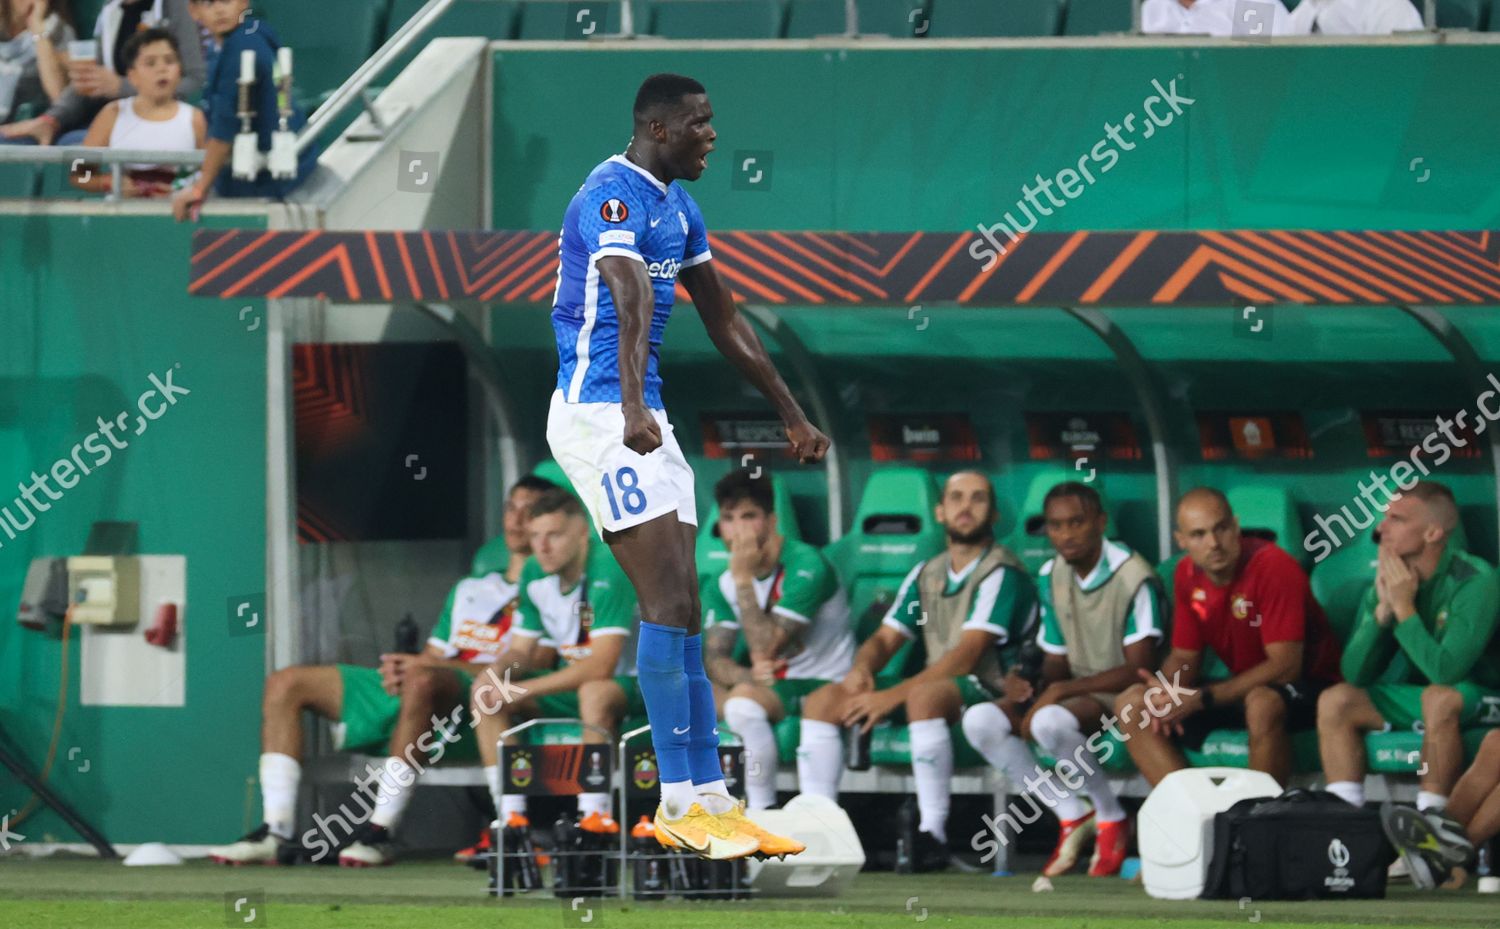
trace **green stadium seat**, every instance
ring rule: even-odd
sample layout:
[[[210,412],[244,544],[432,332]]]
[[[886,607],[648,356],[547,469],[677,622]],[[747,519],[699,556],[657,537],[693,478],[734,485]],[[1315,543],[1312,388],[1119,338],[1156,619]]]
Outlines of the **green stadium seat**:
[[[893,600],[902,580],[915,564],[943,549],[944,536],[932,513],[938,499],[938,488],[930,472],[914,467],[896,467],[875,472],[868,481],[856,513],[853,527],[844,537],[828,546],[825,552],[837,570],[848,595],[857,638],[860,642],[876,630],[885,607]]]
[[[521,6],[520,0],[457,0],[426,34],[427,38],[450,36],[477,36],[500,40],[514,39]],[[384,34],[387,39],[392,35],[424,6],[427,0],[393,0]]]
[[[761,39],[782,37],[783,13],[781,0],[652,0],[650,34],[673,39]]]
[[[1260,485],[1248,485],[1231,488],[1226,493],[1232,510],[1238,518],[1242,531],[1252,534],[1268,534],[1279,545],[1297,559],[1305,560],[1307,556],[1302,544],[1304,537],[1301,519],[1291,495],[1285,488]]]
[[[1131,0],[1068,0],[1063,35],[1082,36],[1131,32],[1132,22]]]
[[[787,38],[807,38],[844,34],[847,28],[847,14],[844,0],[790,0],[784,33]]]
[[[919,38],[928,34],[930,22],[925,0],[857,0],[858,26],[860,35],[882,35],[900,38],[912,37]]]
[[[559,0],[526,0],[521,9],[517,38],[524,40],[548,40],[553,41],[589,38],[593,36],[619,34],[621,30],[621,0],[599,0],[582,7]],[[633,8],[635,30],[643,33],[647,18],[646,4],[638,1]],[[580,12],[583,8],[588,10],[588,15],[580,19]]]
[[[927,34],[932,38],[1053,36],[1058,34],[1062,22],[1063,0],[929,0],[930,27]]]
[[[74,0],[71,6],[73,20],[75,31],[80,39],[92,38],[98,16],[107,0]]]
[[[348,78],[377,49],[386,5],[365,0],[262,0],[255,9],[277,33],[282,42],[294,50],[295,94],[298,102],[310,111]]]
[[[1436,26],[1442,29],[1458,29],[1479,30],[1484,22],[1486,9],[1484,0],[1437,0],[1436,9]]]
[[[1370,532],[1366,531],[1345,543],[1312,568],[1310,575],[1310,584],[1313,595],[1323,608],[1337,638],[1342,642],[1347,641],[1356,619],[1360,602],[1374,580],[1377,547]]]
[[[728,568],[729,553],[717,531],[719,508],[715,502],[710,509],[707,518],[700,522],[696,548],[696,561],[698,574],[701,579],[716,577]],[[774,472],[771,476],[773,491],[773,499],[779,532],[788,538],[801,541],[802,537],[790,493],[783,478]]]

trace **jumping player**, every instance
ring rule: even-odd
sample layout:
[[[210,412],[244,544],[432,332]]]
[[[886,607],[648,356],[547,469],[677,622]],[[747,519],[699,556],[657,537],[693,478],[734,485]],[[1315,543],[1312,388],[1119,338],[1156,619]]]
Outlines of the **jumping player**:
[[[802,844],[761,830],[727,794],[719,762],[714,696],[702,663],[701,620],[695,565],[696,514],[693,477],[662,406],[659,345],[681,280],[716,347],[776,409],[798,460],[806,464],[822,460],[830,441],[806,418],[715,269],[699,207],[677,182],[698,180],[714,147],[713,113],[703,85],[688,77],[660,73],[644,80],[634,102],[634,134],[626,150],[595,167],[566,209],[559,241],[560,267],[552,317],[561,362],[546,429],[550,447],[638,595],[642,618],[636,660],[663,789],[654,825],[659,842],[715,859],[800,853]]]

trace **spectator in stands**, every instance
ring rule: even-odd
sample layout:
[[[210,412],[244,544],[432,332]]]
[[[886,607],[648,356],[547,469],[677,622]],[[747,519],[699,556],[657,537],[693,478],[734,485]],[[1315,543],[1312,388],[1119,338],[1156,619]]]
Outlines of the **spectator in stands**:
[[[1138,684],[1117,698],[1115,710],[1134,764],[1152,785],[1187,764],[1181,748],[1200,750],[1210,731],[1221,728],[1248,728],[1250,768],[1268,773],[1286,785],[1292,770],[1291,732],[1314,727],[1319,693],[1338,679],[1338,650],[1321,607],[1312,596],[1306,571],[1273,541],[1244,537],[1227,499],[1219,490],[1203,487],[1189,491],[1177,502],[1175,540],[1186,553],[1175,569],[1172,649],[1157,676],[1142,675],[1158,696],[1151,697],[1146,685]],[[1204,650],[1209,648],[1228,667],[1229,679],[1203,680]]]
[[[1453,544],[1452,537],[1460,517],[1450,489],[1434,481],[1420,481],[1391,501],[1379,526],[1379,558],[1374,581],[1365,596],[1343,657],[1342,669],[1347,682],[1323,693],[1318,710],[1320,746],[1329,791],[1356,805],[1363,805],[1366,764],[1364,737],[1366,732],[1410,728],[1422,733],[1422,772],[1417,804],[1422,812],[1442,811],[1464,760],[1461,728],[1472,725],[1500,725],[1500,639],[1495,636],[1500,599],[1500,580],[1491,566]]]
[[[838,683],[824,686],[804,699],[798,765],[801,791],[836,799],[843,758],[841,727],[851,727],[860,735],[884,719],[904,717],[909,721],[910,745],[920,818],[915,835],[905,836],[916,870],[938,870],[950,863],[946,832],[954,758],[949,729],[966,708],[996,699],[1002,692],[1004,671],[1020,644],[1035,637],[1037,621],[1036,587],[1013,552],[993,540],[997,515],[993,486],[985,474],[965,470],[948,478],[934,516],[947,532],[946,551],[911,568],[879,630],[859,647],[849,673]],[[926,651],[926,668],[906,678],[880,673],[903,646],[919,638]]]
[[[67,0],[0,0],[0,124],[15,119],[19,113],[37,108],[46,109],[64,93],[67,81],[62,48],[75,37]],[[11,126],[0,127],[0,133],[13,131]]]
[[[1148,34],[1173,34],[1252,38],[1287,34],[1290,27],[1289,14],[1282,0],[1145,0],[1142,6],[1141,21],[1142,32]],[[1271,22],[1262,21],[1267,10],[1271,15]]]
[[[516,621],[504,679],[492,674],[477,679],[470,695],[485,774],[509,843],[511,835],[522,841],[529,826],[525,796],[501,793],[502,779],[496,747],[502,732],[524,719],[540,717],[578,718],[607,732],[617,725],[616,707],[601,699],[607,692],[594,688],[586,701],[581,689],[591,682],[611,681],[618,686],[627,713],[643,715],[646,710],[634,677],[626,675],[633,653],[625,650],[635,624],[636,599],[633,587],[605,544],[596,540],[580,501],[560,487],[543,495],[532,505],[528,527],[533,555],[522,571]],[[579,795],[580,828],[597,833],[618,834],[607,789]],[[608,744],[607,737],[585,728],[582,740],[587,744]]]
[[[211,189],[220,196],[283,198],[309,177],[317,162],[317,148],[311,145],[297,157],[295,178],[277,180],[263,164],[253,181],[233,178],[230,165],[233,140],[241,130],[238,99],[242,52],[253,51],[255,84],[251,94],[252,128],[258,139],[257,148],[263,159],[270,153],[273,132],[280,126],[277,53],[281,45],[270,25],[249,15],[249,0],[192,0],[200,6],[196,17],[221,44],[203,91],[209,135],[203,168],[196,181],[178,192],[173,199],[173,214],[179,222],[195,217]],[[291,111],[287,127],[294,133],[302,128],[306,118],[296,104],[288,101]]]
[[[125,76],[124,45],[139,30],[155,27],[169,29],[177,40],[183,76],[178,92],[179,98],[189,102],[197,97],[204,87],[205,69],[198,29],[188,10],[188,0],[109,0],[100,11],[92,36],[98,44],[100,60],[67,60],[68,86],[41,116],[0,128],[0,141],[27,144],[79,144],[92,120],[110,100],[136,95],[138,91]]]
[[[726,723],[744,743],[747,805],[751,809],[766,809],[776,804],[775,778],[779,759],[773,726],[789,713],[798,714],[803,698],[826,684],[845,678],[855,653],[848,603],[832,567],[816,548],[779,533],[771,477],[741,469],[730,472],[716,484],[714,494],[719,508],[718,531],[730,554],[729,568],[705,582],[702,592],[706,671],[717,686],[728,692],[721,709]],[[737,662],[736,652],[749,659]]]
[[[1290,34],[1365,35],[1385,35],[1402,31],[1422,31],[1425,27],[1421,14],[1410,0],[1303,0],[1290,14]]]
[[[477,667],[495,662],[508,642],[523,564],[528,554],[527,513],[532,503],[556,485],[529,475],[509,491],[503,529],[510,556],[506,571],[462,579],[453,588],[422,654],[382,654],[379,670],[346,664],[293,666],[273,673],[266,680],[262,709],[262,753],[259,764],[264,823],[237,842],[208,850],[210,858],[228,864],[291,862],[308,855],[319,861],[334,847],[352,838],[339,852],[339,863],[357,866],[389,862],[388,843],[409,798],[415,763],[426,764],[429,751],[439,758],[458,727],[456,722]],[[329,837],[309,829],[298,842],[294,837],[297,793],[301,778],[304,709],[334,722],[334,747],[351,751],[377,750],[388,745],[389,758],[357,790],[357,813],[344,815],[344,835],[333,836],[327,825],[338,821],[337,816],[319,824]],[[433,729],[445,730],[434,739]]]
[[[84,141],[85,146],[158,151],[191,151],[203,148],[206,135],[206,119],[200,110],[179,100],[177,94],[182,75],[175,36],[166,30],[153,28],[134,34],[121,52],[129,83],[139,91],[136,95],[109,102],[95,119]],[[123,179],[123,197],[155,197],[169,194],[177,174],[177,167],[146,164],[129,165]],[[112,189],[112,175],[92,165],[87,171],[71,170],[70,181],[79,189],[107,193]]]
[[[1128,849],[1127,817],[1098,760],[1089,756],[1085,739],[1099,732],[1119,693],[1134,685],[1141,671],[1155,667],[1164,624],[1160,584],[1150,562],[1120,543],[1106,539],[1107,517],[1099,494],[1087,484],[1070,481],[1053,486],[1043,500],[1044,529],[1057,555],[1039,570],[1040,621],[1037,643],[1045,654],[1038,683],[1011,672],[1005,686],[1012,698],[972,706],[962,716],[966,739],[994,766],[1002,769],[1015,789],[1038,777],[1036,762],[1022,738],[1035,739],[1053,758],[1077,768],[1093,810],[1063,783],[1053,782],[1048,800],[1061,823],[1058,844],[1041,872],[1050,878],[1069,872],[1097,829],[1097,839],[1089,876],[1118,875]]]

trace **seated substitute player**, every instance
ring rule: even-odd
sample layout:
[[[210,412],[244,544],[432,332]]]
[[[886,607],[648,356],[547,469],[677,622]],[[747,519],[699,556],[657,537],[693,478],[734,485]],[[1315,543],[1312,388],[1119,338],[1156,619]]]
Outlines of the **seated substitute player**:
[[[997,516],[993,486],[985,474],[964,470],[948,478],[934,516],[947,532],[946,551],[911,568],[879,630],[859,647],[850,670],[839,683],[826,685],[804,699],[797,770],[802,791],[836,800],[843,759],[842,725],[866,732],[883,718],[904,716],[908,723],[920,819],[911,847],[914,870],[938,870],[950,864],[945,826],[950,807],[954,753],[949,728],[967,707],[996,699],[1003,687],[1003,669],[1010,666],[1017,648],[1036,634],[1038,611],[1035,586],[1014,554],[993,539]],[[919,636],[926,653],[926,668],[906,679],[879,673],[900,647]]]
[[[522,566],[529,554],[528,509],[543,492],[557,489],[551,482],[533,475],[524,477],[509,491],[504,517],[504,536],[510,555],[505,571],[461,580],[454,587],[422,654],[386,654],[379,670],[351,665],[294,666],[272,673],[266,680],[262,708],[262,753],[259,764],[264,823],[237,843],[209,849],[209,858],[226,864],[292,862],[313,852],[292,841],[303,740],[302,711],[307,710],[335,722],[335,746],[352,752],[389,747],[381,772],[378,803],[368,822],[340,852],[338,863],[353,866],[385,864],[390,860],[389,837],[409,800],[412,784],[403,785],[402,773],[411,771],[414,759],[424,763],[434,743],[427,736],[435,719],[450,718],[452,709],[462,707],[477,667],[494,663],[508,644]]]
[[[1086,484],[1070,481],[1051,487],[1043,502],[1044,529],[1057,555],[1040,569],[1038,585],[1041,622],[1037,642],[1046,655],[1041,668],[1040,692],[1021,719],[1014,703],[1004,700],[974,705],[965,712],[962,725],[967,739],[993,766],[1001,768],[1016,788],[1039,775],[1035,760],[1023,739],[1034,739],[1054,758],[1074,766],[1093,805],[1092,810],[1064,783],[1051,779],[1048,800],[1060,822],[1058,844],[1041,872],[1051,878],[1069,872],[1097,829],[1095,849],[1088,873],[1092,876],[1118,875],[1128,850],[1127,817],[1098,759],[1093,757],[1085,741],[1099,731],[1118,694],[1138,681],[1140,671],[1154,667],[1163,632],[1161,593],[1154,569],[1141,555],[1105,537],[1108,519],[1097,491]],[[1034,697],[1032,684],[1012,674],[1006,690],[1024,701]]]
[[[695,561],[697,516],[692,474],[663,409],[658,352],[680,282],[690,296],[715,347],[778,412],[795,456],[804,464],[822,460],[830,442],[805,416],[716,270],[700,210],[677,181],[699,179],[715,141],[712,108],[702,84],[682,75],[656,74],[642,82],[634,103],[634,134],[626,150],[595,167],[568,205],[559,238],[560,267],[552,317],[560,365],[548,418],[548,444],[637,593],[642,612],[636,664],[659,767],[662,795],[654,826],[658,843],[717,859],[798,853],[802,843],[768,833],[752,822],[728,795],[720,765],[714,692],[703,668],[699,593]]]
[[[1312,596],[1306,573],[1291,556],[1271,541],[1243,537],[1227,498],[1217,489],[1200,487],[1187,492],[1178,502],[1174,538],[1186,554],[1174,571],[1172,650],[1156,676],[1141,672],[1143,681],[1120,695],[1115,704],[1118,724],[1129,737],[1125,744],[1134,763],[1151,785],[1187,764],[1180,747],[1200,748],[1210,731],[1220,728],[1246,728],[1249,736],[1249,768],[1268,773],[1286,785],[1292,769],[1291,732],[1315,726],[1318,695],[1338,678],[1338,649],[1321,607]],[[1231,678],[1200,682],[1204,648],[1211,648],[1227,667]]]
[[[608,731],[614,724],[597,700],[583,701],[579,688],[612,679],[641,710],[635,679],[621,674],[636,607],[634,592],[605,545],[592,543],[590,528],[580,501],[559,487],[542,495],[532,507],[529,528],[532,553],[522,572],[511,646],[505,658],[524,680],[507,682],[486,674],[473,683],[472,705],[484,770],[501,822],[510,830],[528,829],[525,795],[501,793],[502,773],[498,766],[497,744],[502,732],[524,719],[542,717],[577,718]],[[608,790],[579,794],[580,828],[593,832],[618,833]],[[585,727],[581,740],[586,744],[608,744],[607,737]]]
[[[1446,889],[1459,889],[1468,879],[1467,867],[1474,851],[1500,834],[1500,728],[1486,735],[1472,764],[1455,786],[1446,809],[1419,811],[1387,802],[1382,805],[1381,814],[1386,833],[1400,853],[1415,884],[1422,889],[1430,889],[1440,884]]]
[[[747,805],[752,810],[770,808],[776,804],[775,778],[779,759],[773,725],[799,709],[803,697],[848,673],[855,650],[848,604],[833,568],[813,545],[784,537],[778,530],[771,478],[742,469],[728,473],[714,487],[719,510],[719,533],[730,553],[730,568],[706,582],[703,589],[705,666],[712,681],[728,692],[722,708],[725,721],[744,743]],[[736,660],[736,652],[749,656],[748,666]]]
[[[1356,805],[1364,805],[1365,733],[1395,728],[1422,731],[1422,760],[1426,763],[1416,804],[1421,812],[1442,811],[1464,761],[1461,728],[1472,725],[1500,725],[1500,639],[1495,636],[1500,597],[1500,582],[1493,567],[1451,544],[1459,512],[1449,489],[1437,482],[1421,481],[1392,500],[1379,526],[1379,557],[1374,581],[1364,598],[1341,663],[1346,683],[1326,690],[1319,701],[1318,723],[1323,766],[1331,792]]]

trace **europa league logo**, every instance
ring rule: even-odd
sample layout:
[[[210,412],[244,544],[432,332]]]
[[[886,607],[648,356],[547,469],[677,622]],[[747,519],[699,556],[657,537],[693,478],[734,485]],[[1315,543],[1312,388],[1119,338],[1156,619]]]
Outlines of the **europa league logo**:
[[[585,781],[591,786],[597,786],[603,783],[605,779],[602,769],[602,752],[595,750],[590,753],[590,765],[588,774],[586,776]]]

